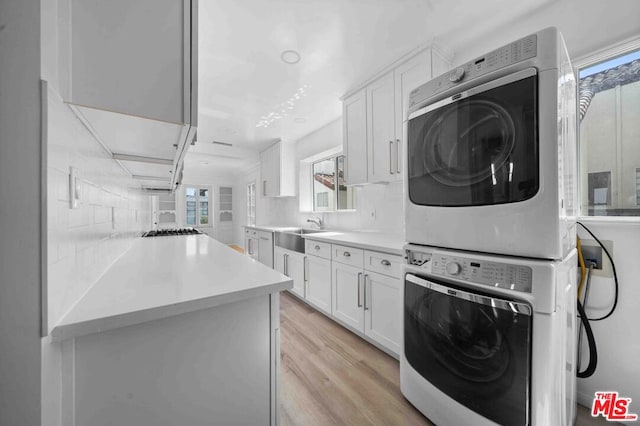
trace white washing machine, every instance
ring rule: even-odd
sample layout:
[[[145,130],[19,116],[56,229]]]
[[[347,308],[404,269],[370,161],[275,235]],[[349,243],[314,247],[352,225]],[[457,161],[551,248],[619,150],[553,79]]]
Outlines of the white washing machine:
[[[575,419],[576,347],[576,250],[572,251],[563,261],[537,260],[450,250],[408,244],[405,248],[408,263],[404,265],[403,314],[403,341],[400,361],[401,389],[404,396],[431,421],[440,426],[485,425],[572,425]]]
[[[495,50],[434,79],[411,92],[405,129],[407,133],[406,214],[406,237],[409,242],[440,247],[548,259],[563,259],[575,247],[576,177],[576,124],[575,79],[562,37],[555,28],[548,28]]]

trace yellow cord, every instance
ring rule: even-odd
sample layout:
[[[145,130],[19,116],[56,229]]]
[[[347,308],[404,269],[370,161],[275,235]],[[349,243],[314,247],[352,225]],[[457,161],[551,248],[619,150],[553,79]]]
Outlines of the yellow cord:
[[[585,281],[587,268],[586,268],[583,256],[580,239],[581,238],[577,237],[577,247],[578,257],[581,273],[580,281],[577,294],[578,296],[578,300],[581,300],[581,296]]]

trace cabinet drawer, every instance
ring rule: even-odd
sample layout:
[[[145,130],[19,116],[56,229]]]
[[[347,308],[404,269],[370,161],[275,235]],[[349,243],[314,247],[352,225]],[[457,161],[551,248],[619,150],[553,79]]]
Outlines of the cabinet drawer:
[[[402,256],[394,255],[371,251],[365,251],[364,256],[364,269],[375,272],[396,278],[400,278],[401,272]]]
[[[354,266],[359,268],[363,268],[364,256],[364,250],[347,246],[338,245],[332,244],[332,260],[338,262],[345,264]]]
[[[331,244],[307,239],[305,242],[305,253],[321,257],[327,259],[331,260]]]
[[[270,241],[270,243],[273,239],[273,234],[272,232],[264,231],[257,231],[257,235],[261,240]],[[255,232],[256,232],[256,231],[252,231]]]

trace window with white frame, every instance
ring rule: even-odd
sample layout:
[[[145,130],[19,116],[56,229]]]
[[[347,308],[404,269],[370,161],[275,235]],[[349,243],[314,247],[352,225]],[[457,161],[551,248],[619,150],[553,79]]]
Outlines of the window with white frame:
[[[587,59],[578,69],[579,83],[579,140],[581,187],[581,209],[583,215],[596,216],[640,216],[640,178],[638,174],[640,167],[640,51],[637,46],[632,50],[614,52],[609,56],[600,54],[592,60]]]
[[[187,226],[198,227],[207,227],[212,226],[209,219],[210,195],[210,189],[206,187],[185,186],[185,222]]]
[[[349,210],[354,209],[354,203],[353,188],[345,186],[344,173],[345,164],[344,155],[329,157],[313,163],[311,172],[312,180],[313,211],[319,212]]]
[[[256,222],[256,185],[255,181],[254,181],[247,184],[246,198],[247,202],[246,210],[247,214],[247,220],[246,224],[250,226],[255,226]]]

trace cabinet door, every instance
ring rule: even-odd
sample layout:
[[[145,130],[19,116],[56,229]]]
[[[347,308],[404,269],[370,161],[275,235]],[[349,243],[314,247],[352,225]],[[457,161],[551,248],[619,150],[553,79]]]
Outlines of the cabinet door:
[[[271,168],[267,185],[268,193],[267,191],[268,196],[274,197],[280,195],[280,180],[281,158],[281,151],[280,142],[271,147]]]
[[[332,262],[332,315],[361,332],[364,331],[363,299],[363,292],[362,283],[364,274],[362,269],[353,266]]]
[[[394,76],[391,72],[367,86],[367,102],[368,144],[367,148],[368,154],[368,181],[371,183],[395,180],[397,167],[394,161],[396,157],[395,138],[395,117]]]
[[[305,256],[299,253],[289,252],[287,255],[286,263],[287,275],[293,279],[293,285],[292,292],[303,298],[305,297]]]
[[[365,326],[364,333],[369,337],[397,354],[400,354],[401,334],[402,304],[401,297],[401,280],[371,272],[365,270],[365,280],[364,284],[365,288],[364,306],[365,312]]]
[[[331,315],[331,261],[314,256],[307,256],[307,282],[306,299],[317,308]]]
[[[258,189],[260,196],[264,197],[268,196],[267,187],[270,176],[271,170],[271,150],[267,148],[267,150],[260,152],[260,184]]]
[[[285,261],[286,256],[286,252],[285,250],[275,246],[274,251],[274,269],[279,272],[285,275],[287,275],[286,269],[285,267],[286,259]]]
[[[273,267],[273,238],[272,233],[268,232],[258,232],[259,258],[260,262],[266,265],[266,266]]]
[[[344,151],[346,154],[346,183],[350,185],[367,183],[367,118],[366,89],[362,90],[344,100],[343,107],[343,137]]]
[[[64,49],[71,48],[66,54],[69,63],[62,61],[60,70],[67,71],[69,81],[62,84],[66,100],[74,104],[177,124],[195,123],[195,93],[192,100],[190,87],[196,89],[197,19],[188,19],[189,15],[196,16],[196,2],[168,0],[109,0],[71,0],[70,5],[70,25],[68,29],[70,39]],[[64,19],[59,25],[68,25]]]
[[[420,53],[414,57],[397,67],[394,72],[395,92],[395,137],[392,164],[395,164],[396,170],[396,179],[400,179],[402,175],[403,161],[403,147],[406,146],[406,132],[404,124],[408,107],[410,92],[414,89],[430,80],[431,74],[431,66],[430,49]]]

